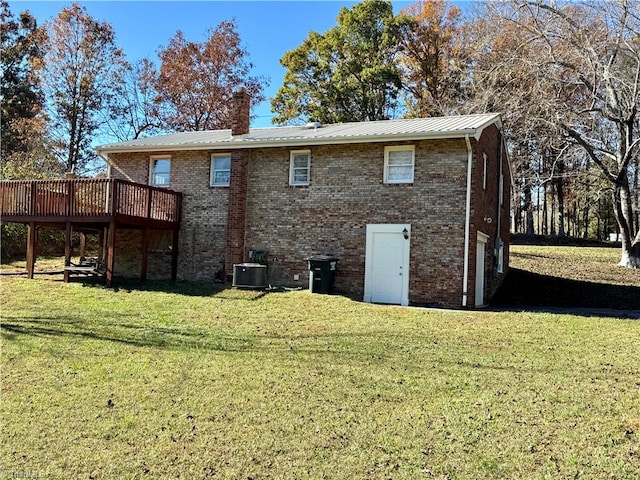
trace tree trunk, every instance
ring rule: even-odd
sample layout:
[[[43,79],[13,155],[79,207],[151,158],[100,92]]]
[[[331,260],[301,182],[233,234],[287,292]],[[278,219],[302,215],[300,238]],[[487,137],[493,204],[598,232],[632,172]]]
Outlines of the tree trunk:
[[[636,269],[640,267],[640,231],[634,238],[633,233],[633,221],[630,221],[625,215],[625,204],[628,200],[628,186],[624,194],[625,186],[623,181],[623,185],[618,185],[614,193],[614,213],[619,226],[621,246],[621,258],[619,266]]]
[[[551,186],[551,224],[550,235],[555,237],[556,233],[556,217],[555,213],[556,209],[556,197],[554,193],[553,183]]]
[[[531,185],[527,182],[524,188],[524,203],[525,219],[526,223],[525,228],[525,235],[534,235],[534,226],[533,209],[532,198]]]
[[[543,190],[543,204],[542,227],[542,234],[544,235],[548,235],[548,218],[547,191],[547,187],[545,183]]]
[[[590,195],[591,185],[589,172],[590,168],[590,160],[587,155],[585,169],[587,173],[585,177],[586,180],[585,185],[585,203],[583,209],[583,227],[582,238],[588,238],[589,226],[590,204]]]
[[[558,172],[558,176],[555,182],[558,205],[558,236],[563,237],[565,236],[564,221],[565,214],[564,195],[564,181],[563,177],[564,171],[564,160],[558,160],[557,165]]]

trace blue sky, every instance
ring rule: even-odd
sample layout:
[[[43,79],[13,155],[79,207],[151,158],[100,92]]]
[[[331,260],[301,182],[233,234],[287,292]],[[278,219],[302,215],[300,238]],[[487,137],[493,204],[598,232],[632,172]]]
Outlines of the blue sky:
[[[146,57],[156,62],[158,47],[167,43],[177,30],[182,30],[187,39],[193,41],[204,41],[207,29],[214,27],[224,20],[235,18],[240,36],[254,66],[252,74],[270,78],[270,84],[265,93],[268,99],[274,96],[282,82],[285,71],[278,62],[285,52],[299,46],[312,30],[322,33],[336,25],[336,18],[342,6],[351,7],[357,3],[337,0],[313,1],[80,1],[94,19],[109,22],[115,29],[118,45],[123,48],[130,63]],[[13,15],[27,9],[34,15],[40,24],[56,16],[64,6],[69,5],[73,2],[9,0],[9,5]],[[252,122],[252,127],[270,126],[272,115],[268,100],[257,107],[252,113],[258,117]],[[395,12],[413,2],[409,1],[393,1]]]

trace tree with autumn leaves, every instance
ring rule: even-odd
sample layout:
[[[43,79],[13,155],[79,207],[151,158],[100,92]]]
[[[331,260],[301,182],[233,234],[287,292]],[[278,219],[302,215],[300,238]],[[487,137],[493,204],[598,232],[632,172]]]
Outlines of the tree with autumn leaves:
[[[1,162],[1,178],[7,179],[31,177],[36,178],[59,174],[62,169],[50,151],[45,133],[46,129],[46,119],[44,113],[44,97],[39,79],[39,72],[43,65],[43,31],[29,11],[13,16],[6,1],[1,1],[0,5],[1,35],[1,60],[2,84],[0,156]]]
[[[200,42],[187,41],[181,31],[176,32],[167,45],[159,50],[160,65],[158,69],[149,68],[146,80],[156,92],[154,100],[156,106],[155,115],[165,128],[174,131],[191,131],[230,128],[230,109],[233,92],[242,87],[250,94],[252,106],[264,101],[263,87],[269,84],[267,78],[250,75],[253,64],[248,60],[248,53],[242,45],[235,21],[224,21],[208,32],[206,41]]]
[[[229,110],[232,93],[242,86],[248,91],[254,105],[264,100],[263,88],[268,84],[268,79],[250,75],[252,65],[243,46],[234,21],[223,21],[208,33],[204,42],[188,41],[179,30],[165,47],[160,47],[158,63],[145,58],[131,65],[117,44],[114,30],[110,24],[96,20],[89,15],[85,7],[75,3],[65,8],[42,28],[36,28],[34,18],[24,11],[19,20],[8,21],[12,17],[7,3],[2,3],[3,84],[2,97],[4,159],[10,154],[5,148],[14,148],[18,138],[40,138],[47,147],[46,156],[54,159],[59,167],[47,170],[51,176],[63,171],[74,172],[79,175],[90,173],[96,159],[92,144],[96,137],[125,140],[164,132],[226,128],[230,126]],[[4,177],[29,175],[24,158],[19,158],[11,170],[3,167]],[[32,125],[31,135],[21,134],[28,125]],[[35,134],[36,119],[42,130]],[[15,149],[25,149],[21,143]]]

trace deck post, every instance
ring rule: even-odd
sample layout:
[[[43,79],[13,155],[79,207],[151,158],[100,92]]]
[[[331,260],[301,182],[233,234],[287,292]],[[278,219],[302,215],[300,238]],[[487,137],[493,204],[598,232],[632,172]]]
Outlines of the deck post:
[[[65,258],[64,263],[65,267],[70,266],[71,262],[71,252],[72,248],[71,244],[72,238],[72,224],[69,222],[66,223],[65,248]],[[64,282],[68,284],[69,278],[69,272],[66,268],[64,271]]]
[[[145,227],[143,230],[142,243],[142,253],[141,277],[142,282],[147,280],[148,261],[149,239],[149,228]]]
[[[84,257],[85,255],[86,257],[86,235],[84,232],[80,232],[79,237],[80,235],[80,246],[79,244],[80,252],[80,256]]]
[[[181,219],[181,215],[182,195],[179,193],[176,200],[175,223],[172,233],[171,261],[171,281],[177,281],[178,258],[179,238],[179,234]]]
[[[98,237],[99,253],[100,261],[105,262],[107,253],[105,241],[108,237],[108,228],[102,228],[102,226],[99,230]]]
[[[107,246],[106,286],[106,287],[111,288],[114,273],[115,257],[115,248],[116,228],[116,224],[113,220],[109,225],[108,233]]]
[[[26,257],[27,269],[27,277],[32,280],[34,275],[34,270],[36,258],[36,248],[37,246],[36,223],[31,221],[28,225],[27,244],[27,253]]]

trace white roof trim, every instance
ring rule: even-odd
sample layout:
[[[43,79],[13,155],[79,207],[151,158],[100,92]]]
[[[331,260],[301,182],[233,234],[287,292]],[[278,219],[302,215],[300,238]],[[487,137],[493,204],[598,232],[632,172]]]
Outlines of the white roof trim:
[[[328,125],[312,129],[305,127],[276,127],[252,129],[246,135],[232,136],[230,130],[223,130],[177,133],[104,145],[95,148],[99,154],[161,151],[200,150],[227,150],[278,147],[296,147],[322,145],[426,140],[474,137],[477,141],[485,128],[493,124],[502,127],[500,114],[480,114],[449,117],[436,117],[424,119],[405,119],[371,122],[362,122]]]

